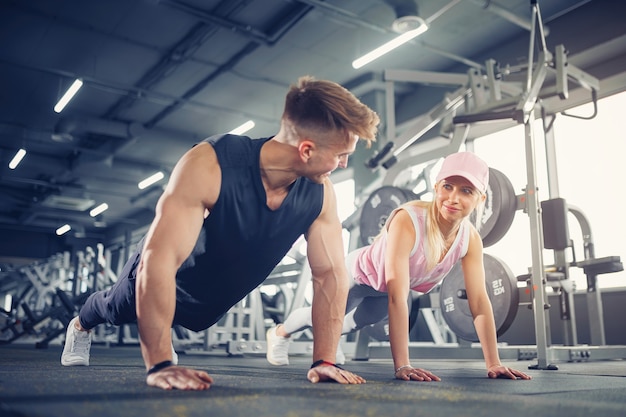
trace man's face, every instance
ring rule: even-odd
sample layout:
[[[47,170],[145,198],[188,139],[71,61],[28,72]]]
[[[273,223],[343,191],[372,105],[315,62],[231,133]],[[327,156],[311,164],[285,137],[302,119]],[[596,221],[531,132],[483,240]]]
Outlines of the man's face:
[[[327,141],[327,144],[321,145],[317,143],[314,151],[309,161],[309,173],[308,178],[315,182],[320,183],[333,172],[336,168],[347,168],[349,156],[354,153],[358,139],[356,135],[351,134],[348,142],[342,137],[338,137]]]

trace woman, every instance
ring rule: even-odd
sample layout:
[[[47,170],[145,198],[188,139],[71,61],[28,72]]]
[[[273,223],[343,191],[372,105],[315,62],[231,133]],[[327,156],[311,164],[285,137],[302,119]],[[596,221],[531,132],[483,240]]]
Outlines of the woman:
[[[352,251],[347,258],[347,264],[354,281],[349,292],[342,333],[346,334],[382,320],[388,313],[389,319],[389,337],[396,378],[401,380],[440,381],[439,377],[426,370],[412,367],[409,358],[409,309],[407,301],[411,289],[425,294],[439,284],[457,261],[461,260],[469,305],[486,364],[488,378],[531,379],[525,373],[502,365],[498,354],[496,330],[492,307],[486,290],[482,240],[476,228],[470,222],[470,214],[477,209],[479,218],[486,198],[489,170],[487,164],[471,152],[459,152],[445,157],[434,187],[435,198],[433,202],[410,201],[392,212],[380,234],[371,245]],[[288,344],[290,334],[311,326],[311,307],[295,310],[282,324],[267,331],[268,348],[266,357],[271,364],[288,365]]]

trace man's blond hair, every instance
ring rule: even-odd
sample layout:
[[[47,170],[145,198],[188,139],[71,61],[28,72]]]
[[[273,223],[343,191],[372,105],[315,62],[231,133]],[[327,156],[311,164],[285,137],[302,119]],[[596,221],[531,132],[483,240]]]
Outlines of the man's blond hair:
[[[304,76],[299,78],[296,84],[291,85],[286,97],[283,118],[291,123],[299,136],[306,136],[311,133],[319,138],[331,133],[340,133],[348,141],[351,134],[356,135],[367,142],[367,148],[376,139],[377,127],[380,121],[379,116],[344,87],[334,82],[322,80],[317,80],[311,76]]]

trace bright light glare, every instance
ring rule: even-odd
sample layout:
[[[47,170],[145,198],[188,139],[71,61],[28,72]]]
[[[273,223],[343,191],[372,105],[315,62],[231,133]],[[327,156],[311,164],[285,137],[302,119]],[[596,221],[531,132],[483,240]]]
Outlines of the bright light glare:
[[[108,205],[107,203],[103,203],[99,205],[91,210],[89,214],[90,214],[91,217],[95,217],[108,209]]]
[[[153,184],[159,181],[164,178],[164,176],[163,172],[158,172],[138,183],[138,188],[140,189],[144,189]]]
[[[235,135],[240,135],[250,130],[255,126],[255,122],[251,120],[249,120],[236,128],[227,133]]]
[[[10,312],[12,311],[13,303],[13,299],[12,294],[8,293],[5,296],[4,309],[5,311]]]
[[[71,226],[68,224],[66,224],[60,227],[56,230],[56,234],[60,236],[66,233],[71,230]]]
[[[54,107],[54,111],[57,113],[60,113],[74,96],[82,86],[83,84],[82,80],[76,79],[70,87]]]
[[[19,149],[9,164],[9,168],[13,170],[14,169],[18,166],[21,161],[26,154],[26,151],[23,149]]]
[[[415,29],[404,33],[361,57],[353,61],[352,65],[354,69],[358,69],[362,67],[396,48],[413,39],[428,30],[428,24],[423,24]]]

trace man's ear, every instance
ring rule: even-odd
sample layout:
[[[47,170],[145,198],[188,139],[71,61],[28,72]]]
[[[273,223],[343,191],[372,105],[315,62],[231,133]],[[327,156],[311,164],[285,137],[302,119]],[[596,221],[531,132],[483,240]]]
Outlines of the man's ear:
[[[304,162],[308,162],[308,161],[311,157],[315,149],[315,144],[311,140],[305,139],[298,144],[299,155]]]

